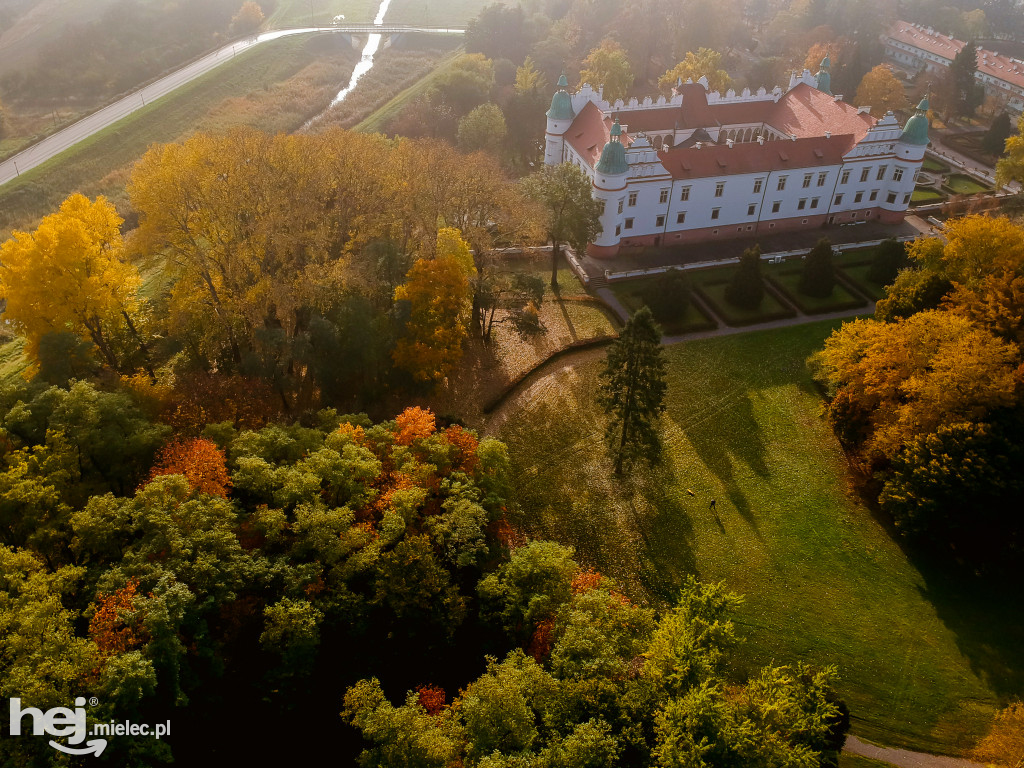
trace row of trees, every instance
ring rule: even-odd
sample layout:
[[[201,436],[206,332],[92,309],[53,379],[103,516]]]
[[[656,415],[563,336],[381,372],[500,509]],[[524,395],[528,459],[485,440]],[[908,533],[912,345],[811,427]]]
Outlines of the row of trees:
[[[867,488],[906,536],[953,550],[957,556],[991,564],[1020,553],[1024,531],[1016,511],[1022,468],[1020,379],[1024,329],[1021,285],[1024,280],[1024,228],[1005,218],[972,216],[947,222],[944,239],[920,239],[908,246],[913,268],[902,271],[877,306],[875,319],[853,321],[834,333],[810,362],[829,397],[828,414],[841,439],[858,457]]]

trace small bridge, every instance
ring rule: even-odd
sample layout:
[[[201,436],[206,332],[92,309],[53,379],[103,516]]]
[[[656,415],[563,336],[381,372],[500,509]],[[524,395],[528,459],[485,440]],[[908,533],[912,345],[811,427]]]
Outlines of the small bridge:
[[[345,34],[371,34],[394,35],[407,33],[465,35],[466,27],[442,27],[393,24],[384,24],[378,25],[368,22],[366,23],[338,24],[319,28],[323,31],[333,31]]]

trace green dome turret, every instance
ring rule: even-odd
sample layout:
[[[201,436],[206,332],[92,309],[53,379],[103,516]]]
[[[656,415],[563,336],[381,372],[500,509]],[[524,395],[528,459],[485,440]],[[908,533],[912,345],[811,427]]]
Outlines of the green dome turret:
[[[627,173],[629,168],[625,153],[625,148],[621,141],[622,130],[617,118],[610,131],[610,140],[604,147],[596,167],[596,172],[607,175],[619,175]]]
[[[817,82],[817,89],[827,94],[832,95],[830,88],[830,59],[827,53],[821,62],[819,71],[816,76]]]
[[[928,132],[930,127],[927,115],[929,107],[929,101],[926,95],[921,101],[917,107],[916,112],[907,122],[901,135],[900,140],[905,143],[920,146],[927,146],[929,142]]]
[[[572,107],[571,98],[567,91],[568,85],[568,80],[563,72],[558,81],[558,91],[553,95],[551,105],[546,115],[549,119],[556,120],[571,120],[575,118],[575,113]]]

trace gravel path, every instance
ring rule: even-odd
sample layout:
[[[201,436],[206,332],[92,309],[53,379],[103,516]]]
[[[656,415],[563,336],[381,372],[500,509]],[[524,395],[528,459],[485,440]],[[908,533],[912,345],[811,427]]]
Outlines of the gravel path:
[[[903,768],[986,768],[983,764],[972,762],[966,759],[915,752],[907,750],[882,747],[862,741],[855,736],[849,735],[843,751],[854,754],[882,761]]]

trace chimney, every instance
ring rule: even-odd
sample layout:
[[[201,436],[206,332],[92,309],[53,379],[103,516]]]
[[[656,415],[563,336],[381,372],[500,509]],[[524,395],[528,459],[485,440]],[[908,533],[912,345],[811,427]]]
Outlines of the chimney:
[[[730,139],[727,139],[726,142],[727,147],[731,149],[734,145],[734,140]]]
[[[830,139],[831,137],[831,131],[826,131],[825,134],[825,138]]]
[[[757,141],[759,145],[764,145],[765,141],[765,137],[762,133],[757,136]]]

